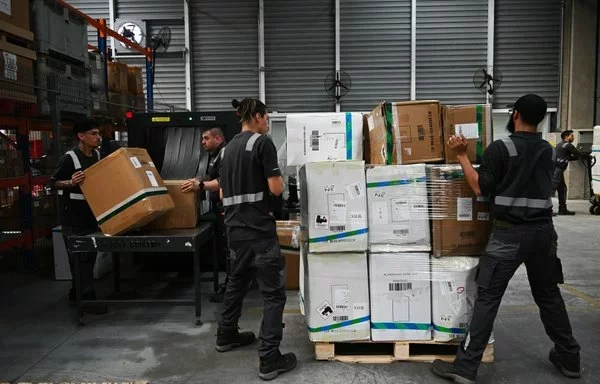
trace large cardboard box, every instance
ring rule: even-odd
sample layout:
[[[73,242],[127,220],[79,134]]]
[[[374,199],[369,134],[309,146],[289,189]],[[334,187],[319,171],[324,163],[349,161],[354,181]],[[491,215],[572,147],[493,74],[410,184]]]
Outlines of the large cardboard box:
[[[367,118],[369,131],[370,151],[370,164],[378,165],[389,164],[409,164],[439,162],[444,161],[444,150],[442,128],[440,118],[440,109],[438,101],[413,101],[411,102],[384,102],[374,108]]]
[[[315,162],[333,160],[363,160],[362,146],[363,126],[362,113],[348,113],[311,113],[289,114],[286,117],[287,141],[287,166],[300,166],[308,162]]]
[[[465,180],[464,175],[459,165],[428,166],[430,185],[430,205],[436,208],[432,213],[433,254],[437,257],[444,256],[480,256],[485,249],[492,226],[488,199],[476,196]]]
[[[416,165],[396,165],[368,167],[366,172],[369,227],[369,251],[374,252],[431,252],[431,246],[429,216],[429,206],[427,193],[426,168],[424,164]]]
[[[167,188],[169,194],[173,200],[174,204],[174,208],[163,215],[152,221],[147,225],[146,229],[176,229],[195,228],[197,223],[196,192],[189,192],[185,193],[180,190],[184,180],[165,180],[164,184]]]
[[[300,170],[302,238],[308,240],[308,252],[363,252],[367,250],[368,227],[366,190],[364,165],[364,161],[343,161],[331,162],[306,163]]]
[[[28,30],[30,29],[30,22],[29,1],[23,0],[2,0],[0,3],[0,22],[6,22],[14,26]]]
[[[305,311],[310,340],[314,342],[320,341],[324,342],[343,341],[368,340],[370,335],[369,322],[369,292],[367,268],[367,253],[321,254],[310,254],[305,254],[306,261],[305,278]]]
[[[430,266],[428,253],[369,253],[369,285],[371,305],[371,337],[373,341],[431,340],[431,311]]]
[[[286,248],[299,249],[300,245],[300,222],[295,220],[288,221],[276,221],[277,232],[279,243],[281,247]]]
[[[108,62],[108,84],[110,92],[126,94],[128,91],[128,69],[127,65],[122,63],[116,62]]]
[[[432,306],[433,336],[434,340],[444,342],[461,340],[465,337],[473,311],[477,290],[477,286],[475,280],[479,259],[474,257],[449,257],[432,260]]]
[[[284,258],[285,262],[285,270],[286,274],[285,287],[288,290],[299,290],[299,281],[300,259],[300,251],[297,249],[281,249],[281,253]]]
[[[467,152],[468,157],[473,164],[481,164],[483,153],[489,144],[489,141],[492,136],[492,116],[491,105],[487,104],[477,104],[475,105],[447,105],[442,107],[442,116],[445,150],[445,157],[446,163],[458,163],[455,152],[448,146],[448,140],[451,136],[461,134],[466,138],[468,143]]]
[[[174,208],[174,202],[146,150],[138,148],[120,148],[108,156],[84,171],[85,179],[81,185],[82,192],[95,216],[102,231],[106,235],[118,235],[143,226]]]

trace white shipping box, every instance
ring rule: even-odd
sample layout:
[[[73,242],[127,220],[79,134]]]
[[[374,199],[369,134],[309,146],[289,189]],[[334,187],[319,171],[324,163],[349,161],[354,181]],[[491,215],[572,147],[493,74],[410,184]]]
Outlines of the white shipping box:
[[[301,166],[308,162],[313,162],[337,160],[363,160],[363,119],[361,113],[309,113],[287,114],[286,119],[287,141],[287,166]]]
[[[305,266],[305,313],[310,340],[314,342],[354,341],[359,340],[368,340],[370,336],[369,299],[369,290],[366,253],[324,254],[304,253],[307,262]]]
[[[429,220],[429,204],[427,195],[426,170],[424,163],[415,165],[399,165],[375,166],[367,168],[366,174],[369,230],[369,248],[371,252],[431,252],[431,242]]]
[[[477,286],[475,280],[479,259],[474,257],[450,257],[432,259],[432,306],[433,336],[434,340],[444,342],[461,340],[465,337],[473,311],[474,304],[477,292]]]
[[[308,252],[363,252],[367,250],[368,230],[366,187],[364,165],[363,161],[326,162],[308,163],[301,167],[300,171],[301,225],[302,237],[308,241]]]
[[[369,280],[371,307],[371,337],[373,341],[431,340],[431,293],[429,253],[369,253]]]
[[[593,145],[592,148],[592,156],[595,156],[597,161],[596,160],[596,164],[592,167],[592,174],[593,178],[599,181],[600,181],[600,177],[594,177],[596,176],[600,176],[600,145]],[[594,190],[597,192],[595,193],[600,193],[600,191],[599,191]]]
[[[67,250],[63,238],[61,225],[52,229],[52,233],[54,258],[54,268],[55,280],[72,280],[72,276],[70,268]],[[113,266],[112,253],[102,252],[98,252],[93,272],[95,279],[100,279],[108,274],[112,270]]]

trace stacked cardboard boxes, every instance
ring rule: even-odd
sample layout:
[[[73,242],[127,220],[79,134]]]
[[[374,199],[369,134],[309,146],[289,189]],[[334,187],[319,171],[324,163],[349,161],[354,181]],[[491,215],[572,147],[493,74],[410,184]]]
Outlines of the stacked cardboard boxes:
[[[369,340],[370,334],[369,298],[367,256],[367,206],[364,161],[346,161],[330,162],[307,163],[300,169],[301,200],[301,227],[303,243],[302,268],[304,279],[302,284],[301,300],[303,304],[311,341],[340,341]]]
[[[128,104],[131,110],[140,113],[146,112],[145,111],[144,84],[143,81],[142,71],[141,67],[128,66]]]
[[[592,153],[597,159],[596,164],[592,168],[592,187],[595,194],[600,194],[600,126],[594,127]]]
[[[117,118],[123,117],[128,107],[128,91],[129,83],[128,76],[129,74],[127,65],[119,62],[108,62],[108,86],[109,90],[108,95],[108,114],[110,117]]]

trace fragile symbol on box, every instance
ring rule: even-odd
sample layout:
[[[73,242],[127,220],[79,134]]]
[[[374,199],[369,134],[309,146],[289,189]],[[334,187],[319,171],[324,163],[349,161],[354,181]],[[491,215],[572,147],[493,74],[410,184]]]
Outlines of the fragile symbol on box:
[[[316,229],[326,229],[328,228],[329,218],[328,220],[328,215],[316,215],[314,223]]]
[[[334,313],[333,309],[330,304],[326,301],[324,301],[321,305],[316,308],[316,310],[323,319],[326,320]]]

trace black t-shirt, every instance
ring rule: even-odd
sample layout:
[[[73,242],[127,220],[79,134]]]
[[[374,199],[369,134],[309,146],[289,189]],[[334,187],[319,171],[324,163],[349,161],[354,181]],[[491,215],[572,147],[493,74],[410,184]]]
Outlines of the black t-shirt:
[[[581,155],[578,149],[571,143],[563,140],[556,145],[557,167],[565,170],[568,166],[569,161],[580,159]]]
[[[97,221],[87,202],[85,200],[79,186],[74,186],[76,187],[59,190],[60,216],[59,220],[61,225],[73,227],[94,228],[98,226]],[[56,181],[63,181],[70,180],[75,172],[80,170],[83,171],[99,161],[101,155],[96,149],[91,156],[87,156],[77,147],[75,147],[61,158],[57,167],[52,177],[52,184]],[[73,159],[69,152],[74,153],[79,162],[78,168],[74,165]]]
[[[226,147],[221,164],[221,187],[223,191],[223,203],[225,214],[225,222],[228,232],[229,241],[244,241],[262,238],[276,238],[276,225],[273,213],[273,199],[268,186],[268,178],[281,175],[277,159],[276,149],[271,139],[266,136],[248,131],[243,131],[234,137],[232,141]]]
[[[225,144],[223,144],[210,154],[209,161],[207,169],[206,180],[210,181],[214,180],[218,180],[220,178],[221,166],[222,155],[225,148]],[[218,205],[220,202],[220,195],[218,191],[216,192],[211,192],[209,193],[211,201],[214,205]]]
[[[540,221],[551,221],[552,207],[551,195],[552,189],[552,176],[555,165],[553,149],[549,143],[541,138],[541,134],[536,133],[516,132],[506,139],[495,141],[485,150],[482,163],[478,168],[480,190],[483,196],[489,196],[494,213],[496,219],[517,224]]]

